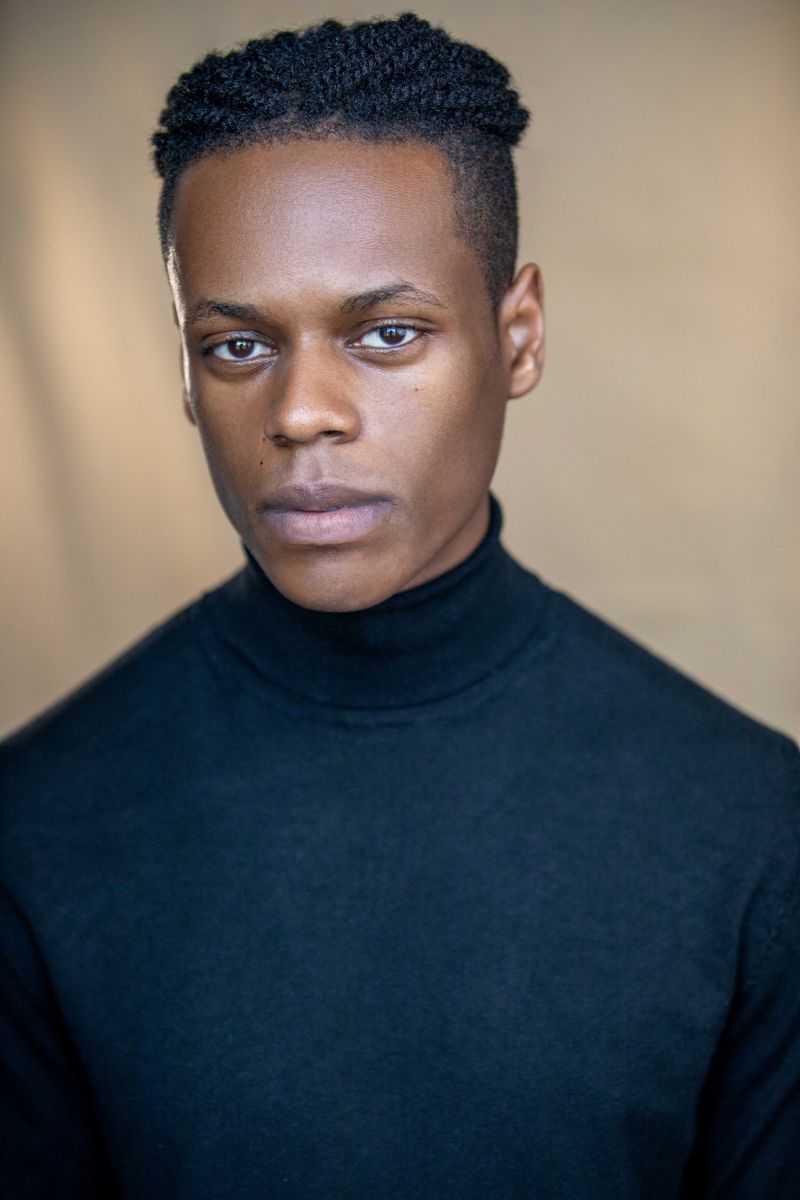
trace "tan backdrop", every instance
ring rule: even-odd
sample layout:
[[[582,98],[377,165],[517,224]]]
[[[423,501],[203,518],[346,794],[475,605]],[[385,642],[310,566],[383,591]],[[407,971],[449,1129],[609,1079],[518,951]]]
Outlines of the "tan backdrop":
[[[548,285],[549,355],[541,388],[511,409],[496,489],[506,507],[506,544],[522,560],[745,709],[797,735],[800,731],[798,386],[800,311],[800,12],[794,0],[547,0],[492,3],[427,3],[417,11],[506,60],[536,118],[519,158],[525,256],[541,262]],[[324,15],[369,16],[373,6],[227,0],[4,0],[0,77],[4,169],[0,365],[6,419],[0,447],[3,479],[2,725],[12,727],[72,686],[148,627],[238,565],[240,548],[215,505],[196,438],[180,413],[176,343],[154,230],[156,184],[148,169],[146,140],[171,80],[207,49]]]

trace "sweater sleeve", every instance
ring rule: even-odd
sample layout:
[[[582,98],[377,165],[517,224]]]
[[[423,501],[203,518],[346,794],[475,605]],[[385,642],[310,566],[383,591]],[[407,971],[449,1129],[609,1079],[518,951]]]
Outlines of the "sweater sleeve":
[[[686,1172],[682,1194],[683,1200],[800,1200],[800,867],[796,851],[798,838],[790,834],[783,849],[788,852],[791,844],[794,866],[770,926],[741,968],[741,981],[706,1081],[699,1108],[697,1142]],[[800,772],[795,771],[794,823],[797,827]],[[746,930],[741,939],[745,946],[753,940]],[[793,753],[795,768],[800,759]]]
[[[88,1083],[57,1007],[40,953],[25,918],[4,890],[0,890],[0,1175],[5,1200],[110,1200],[117,1195],[91,1102]]]

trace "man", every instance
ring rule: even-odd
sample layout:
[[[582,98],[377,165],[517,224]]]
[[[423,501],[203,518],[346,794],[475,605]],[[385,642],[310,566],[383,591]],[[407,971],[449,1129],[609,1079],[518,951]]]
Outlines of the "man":
[[[160,229],[183,347],[186,412],[201,436],[218,496],[248,554],[244,570],[151,635],[74,697],[13,739],[6,749],[4,824],[5,1181],[9,1197],[193,1199],[352,1197],[789,1200],[800,1195],[797,749],[725,705],[520,567],[500,545],[501,511],[490,491],[508,399],[531,391],[543,367],[542,288],[534,265],[515,272],[516,208],[511,150],[528,120],[501,65],[409,14],[394,20],[283,33],[201,61],[173,88],[153,145],[163,183]]]

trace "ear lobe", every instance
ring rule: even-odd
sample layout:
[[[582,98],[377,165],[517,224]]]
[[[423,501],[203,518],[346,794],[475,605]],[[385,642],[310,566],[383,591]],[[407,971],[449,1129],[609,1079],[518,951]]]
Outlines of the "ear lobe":
[[[184,387],[182,390],[182,403],[184,414],[191,425],[196,426],[197,422],[192,404],[188,394]]]
[[[196,419],[189,392],[186,362],[182,344],[179,351],[179,362],[182,379],[181,398],[184,414],[189,422],[196,427]]]
[[[188,386],[188,372],[186,369],[186,355],[184,352],[184,343],[181,342],[178,352],[178,364],[181,375],[181,403],[184,408],[184,415],[187,421],[192,425],[197,425],[197,422]],[[175,312],[175,307],[173,304],[173,312]]]
[[[544,366],[544,336],[543,283],[539,268],[534,264],[526,264],[519,272],[503,298],[498,315],[500,332],[507,364],[509,398],[516,398],[528,393],[538,382]]]

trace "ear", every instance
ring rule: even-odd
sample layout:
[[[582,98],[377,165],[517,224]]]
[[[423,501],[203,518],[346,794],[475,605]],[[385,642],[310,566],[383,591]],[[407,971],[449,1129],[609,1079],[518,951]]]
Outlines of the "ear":
[[[196,426],[197,423],[193,407],[191,401],[185,388],[182,388],[182,403],[185,416],[191,425]]]
[[[188,377],[183,346],[181,345],[179,353],[179,363],[182,380],[181,397],[184,414],[189,422],[196,427],[196,418],[190,395]]]
[[[498,311],[498,330],[508,377],[508,398],[517,398],[529,392],[538,382],[544,366],[544,342],[543,281],[538,266],[529,263],[522,267],[504,295]]]
[[[179,351],[179,369],[182,381],[181,398],[184,413],[189,423],[196,427],[196,419],[190,395],[189,377],[183,340],[181,336]],[[173,322],[180,333],[181,328],[176,306],[173,300],[171,307]]]

